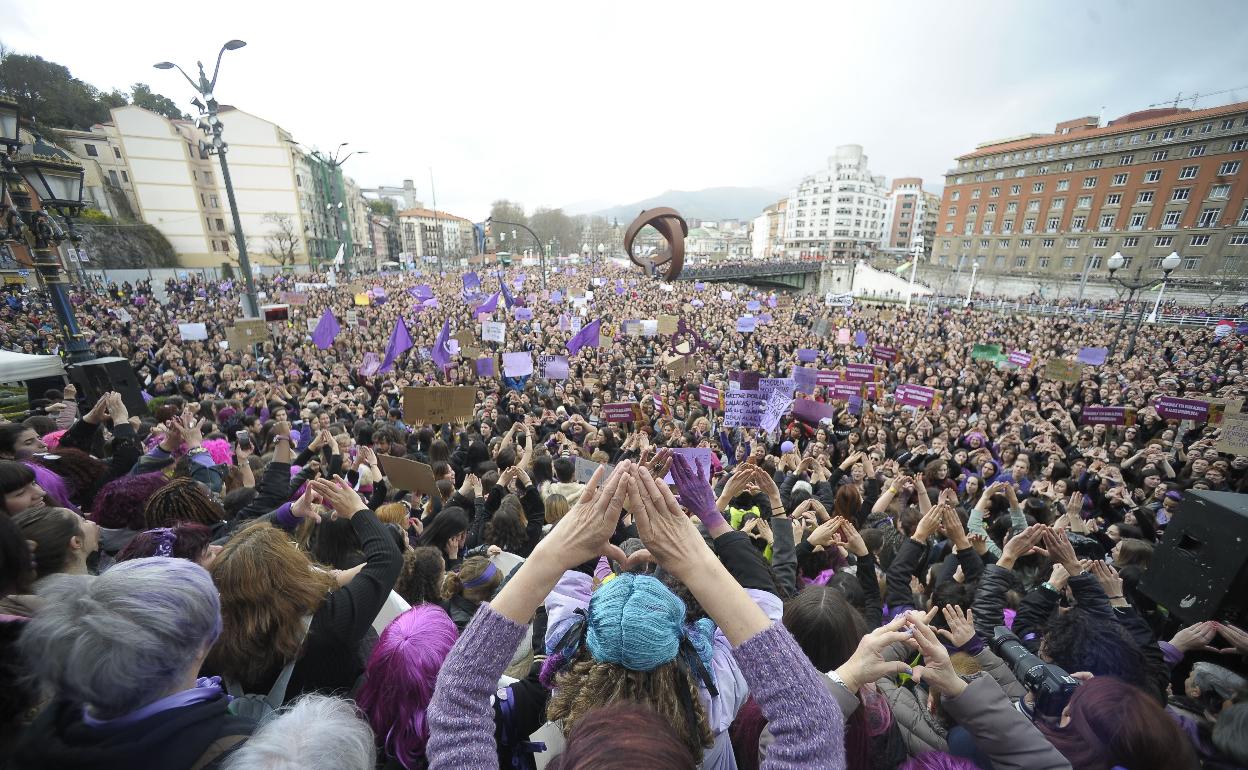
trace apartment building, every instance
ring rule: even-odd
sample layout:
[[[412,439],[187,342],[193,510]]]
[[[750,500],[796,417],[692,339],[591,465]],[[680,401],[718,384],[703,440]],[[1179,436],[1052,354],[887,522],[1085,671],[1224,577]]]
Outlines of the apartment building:
[[[459,259],[477,255],[476,242],[472,221],[443,211],[435,211],[423,208],[414,208],[398,212],[399,237],[403,252],[410,253],[414,258],[435,261],[440,257],[444,259]]]
[[[956,167],[947,173],[932,262],[954,268],[964,258],[976,261],[984,271],[1020,276],[1079,276],[1085,269],[1096,276],[1112,254],[1120,251],[1128,262],[1122,271],[1158,273],[1160,260],[1176,250],[1183,259],[1174,277],[1184,281],[1243,276],[1248,240],[1248,101],[1206,109],[1153,109],[1132,113],[1100,126],[1097,117],[1086,117],[1058,123],[1052,134],[1033,134],[984,144],[956,159]]]
[[[881,249],[899,256],[910,256],[916,246],[921,247],[924,258],[929,258],[936,234],[940,197],[923,190],[923,179],[916,177],[902,177],[894,180],[886,201]]]
[[[878,249],[884,234],[884,217],[888,192],[884,177],[872,174],[862,146],[850,144],[837,147],[826,168],[805,178],[789,195],[786,206],[784,246],[787,257],[826,257],[843,259],[869,256]]]

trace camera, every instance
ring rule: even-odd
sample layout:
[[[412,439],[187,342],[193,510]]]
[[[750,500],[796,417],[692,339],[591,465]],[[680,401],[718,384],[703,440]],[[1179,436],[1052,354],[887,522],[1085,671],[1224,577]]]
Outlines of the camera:
[[[989,648],[1008,665],[1015,676],[1033,695],[1035,713],[1052,718],[1058,718],[1080,682],[1058,666],[1045,662],[1028,650],[1019,638],[1004,626],[996,626]]]

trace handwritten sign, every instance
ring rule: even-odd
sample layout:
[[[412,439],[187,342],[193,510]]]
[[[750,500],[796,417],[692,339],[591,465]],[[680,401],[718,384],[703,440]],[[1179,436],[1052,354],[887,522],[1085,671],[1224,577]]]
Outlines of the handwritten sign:
[[[200,341],[209,339],[206,324],[202,323],[178,323],[179,335],[183,341]]]
[[[982,360],[995,361],[1003,355],[1001,346],[998,344],[977,344],[972,347],[971,356],[972,360]]]
[[[483,341],[499,343],[503,343],[506,335],[506,323],[501,321],[483,321],[481,337]]]
[[[1226,413],[1222,420],[1220,428],[1220,437],[1216,447],[1217,451],[1233,455],[1239,455],[1248,454],[1248,414],[1238,413],[1234,414]]]
[[[825,295],[825,305],[829,307],[842,307],[847,308],[853,305],[853,298],[851,293],[834,293],[830,292]]]
[[[663,335],[669,335],[677,333],[679,318],[673,315],[660,314],[657,320],[658,334]]]
[[[1065,359],[1049,358],[1045,364],[1045,378],[1073,384],[1079,382],[1082,378],[1082,365]]]
[[[422,422],[439,423],[449,422],[461,418],[471,418],[475,409],[476,397],[476,388],[461,386],[433,386],[429,387],[405,387],[403,393],[403,420],[408,423]]]
[[[539,368],[540,376],[546,379],[553,380],[566,380],[569,375],[569,362],[567,356],[551,355],[543,355],[539,357]]]
[[[388,454],[379,454],[377,458],[381,463],[383,471],[393,486],[398,489],[418,492],[431,495],[438,493],[432,468],[427,464]]]
[[[527,376],[533,374],[534,370],[533,358],[530,352],[522,351],[520,352],[504,352],[502,355],[504,374],[508,377],[518,377]]]
[[[724,403],[724,425],[730,427],[760,427],[763,418],[764,402],[758,391],[734,390],[725,394]]]
[[[755,317],[747,315],[737,319],[736,324],[736,331],[740,333],[749,333],[755,331],[757,320]]]
[[[1033,361],[1033,357],[1028,353],[1020,351],[1010,351],[1007,356],[1008,361],[1018,367],[1023,368],[1029,367]]]
[[[819,385],[819,371],[813,368],[798,366],[794,366],[791,371],[791,376],[795,383],[798,391],[809,394],[814,392],[815,388]]]
[[[600,464],[578,456],[574,458],[574,478],[577,483],[586,484],[591,480],[594,474],[600,466]],[[615,466],[611,464],[606,464],[602,479],[604,484],[606,479],[613,471]]]

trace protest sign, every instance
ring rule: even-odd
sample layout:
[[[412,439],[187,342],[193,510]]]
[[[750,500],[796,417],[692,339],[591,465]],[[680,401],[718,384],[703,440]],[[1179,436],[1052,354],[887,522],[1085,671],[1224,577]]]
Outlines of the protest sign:
[[[721,291],[720,298],[724,301],[729,301],[733,299],[733,295],[732,292],[724,290],[726,291]]]
[[[503,367],[505,376],[510,377],[518,377],[527,376],[533,374],[534,370],[533,358],[531,353],[526,351],[519,352],[504,352],[502,355]]]
[[[817,350],[811,349],[799,349],[797,352],[797,357],[800,362],[805,363],[811,363],[817,361],[819,354]]]
[[[723,395],[716,387],[709,385],[703,384],[699,386],[698,397],[699,403],[714,409],[723,407]]]
[[[936,403],[937,393],[933,388],[914,384],[901,384],[894,392],[894,402],[901,406],[912,406],[920,408],[930,408]]]
[[[641,336],[642,327],[641,326],[641,322],[636,320],[625,320],[622,325],[623,331],[625,336]]]
[[[838,372],[830,370],[819,370],[817,374],[817,385],[825,387],[842,380]]]
[[[845,380],[856,383],[879,380],[879,370],[877,365],[861,363],[851,362],[846,365]]]
[[[600,464],[578,456],[574,458],[574,475],[576,483],[586,484],[591,480],[594,474],[600,466]],[[612,472],[615,466],[612,464],[605,464],[602,481],[605,485],[605,480]]]
[[[1210,411],[1210,403],[1204,400],[1180,398],[1173,396],[1161,396],[1157,401],[1155,407],[1158,415],[1165,419],[1193,420],[1199,422],[1204,422],[1209,419]]]
[[[308,302],[308,297],[305,293],[284,291],[279,293],[279,302],[284,304],[295,305],[306,305]]]
[[[657,336],[659,332],[658,327],[658,321],[653,319],[640,320],[641,328],[641,334],[645,337],[650,337]]]
[[[1065,359],[1050,358],[1045,363],[1045,378],[1068,383],[1078,383],[1082,378],[1082,365]]]
[[[898,358],[898,353],[896,349],[889,347],[876,345],[872,347],[871,355],[873,359],[891,362],[895,362]]]
[[[750,371],[734,370],[729,373],[730,390],[737,390],[754,391],[758,390],[761,377],[761,373]],[[735,382],[736,388],[731,387]]]
[[[854,340],[853,344],[857,347],[865,347],[868,342],[868,337],[866,332],[862,330],[854,332]]]
[[[825,305],[829,307],[842,307],[846,308],[852,306],[853,302],[853,298],[851,293],[838,293],[828,292],[825,296]]]
[[[428,387],[405,387],[403,391],[403,420],[410,424],[418,422],[443,423],[463,418],[471,418],[476,404],[476,389],[468,386],[432,386]]]
[[[348,327],[358,327],[360,324],[359,311],[351,310],[344,313],[344,320]]]
[[[851,330],[848,328],[838,328],[836,343],[840,345],[847,345],[851,344]]]
[[[541,377],[552,380],[556,379],[563,380],[567,379],[569,375],[569,362],[567,356],[555,355],[543,355],[539,357],[539,369]]]
[[[982,360],[995,361],[1003,355],[1001,346],[998,344],[975,344],[972,349],[971,356],[971,360]]]
[[[1086,347],[1079,350],[1076,359],[1078,362],[1095,366],[1099,366],[1105,363],[1108,353],[1108,348],[1104,347]]]
[[[1133,407],[1117,406],[1092,406],[1083,406],[1080,416],[1080,424],[1099,424],[1132,426],[1135,422],[1135,411]]]
[[[475,358],[475,368],[476,372],[479,377],[494,377],[497,370],[495,356],[483,356]]]
[[[639,406],[636,402],[617,402],[602,405],[602,416],[608,422],[632,422],[638,420]]]
[[[454,339],[458,341],[461,349],[468,347],[474,346],[477,340],[470,330],[463,329],[454,334]]]
[[[1208,422],[1211,425],[1220,425],[1226,415],[1231,415],[1241,413],[1245,398],[1239,397],[1237,398],[1213,399],[1210,403]]]
[[[757,300],[749,300],[746,305],[747,312],[753,313],[761,310],[761,303]]]
[[[755,317],[747,315],[737,319],[736,324],[736,331],[740,333],[749,333],[755,331],[757,320]]]
[[[206,324],[202,323],[177,323],[180,337],[184,341],[200,341],[209,339]]]
[[[825,403],[803,398],[795,398],[792,410],[794,417],[807,423],[816,424],[825,419],[833,419],[836,410],[832,405]]]
[[[483,341],[499,343],[504,343],[506,332],[506,323],[499,321],[483,321],[481,337]]]
[[[658,333],[662,335],[676,334],[679,318],[673,315],[660,314],[657,319],[658,329]]]
[[[804,393],[809,394],[813,393],[818,384],[818,370],[812,368],[799,366],[793,366],[791,372],[791,376],[795,383],[798,391]]]
[[[520,306],[518,306],[513,309],[513,315],[516,321],[525,321],[532,320],[533,316],[533,312],[531,308]]]
[[[834,400],[846,401],[852,396],[861,397],[862,385],[856,382],[835,382],[827,387],[827,398]]]
[[[366,292],[362,292],[353,295],[353,301],[355,306],[368,306],[371,300],[370,295]]]
[[[378,459],[387,478],[393,487],[397,489],[432,495],[438,493],[432,468],[424,463],[389,454],[378,454]]]
[[[1220,434],[1218,442],[1215,447],[1216,451],[1232,455],[1241,455],[1248,454],[1248,414],[1238,413],[1234,414],[1226,413],[1223,417],[1220,427]]]
[[[1007,360],[1011,363],[1021,368],[1026,368],[1031,365],[1033,358],[1030,354],[1020,351],[1010,351],[1007,356]]]
[[[683,376],[692,370],[693,366],[693,360],[692,356],[686,355],[677,355],[670,357],[664,357],[663,366],[671,376],[677,378]]]
[[[269,338],[269,327],[262,319],[236,319],[231,327],[227,327],[226,335],[230,350],[237,351],[250,351],[252,345],[257,344]]]
[[[724,398],[724,425],[728,427],[760,427],[763,416],[764,402],[758,391],[737,390],[728,392]]]
[[[831,322],[826,318],[820,318],[815,321],[813,328],[813,333],[821,339],[826,337],[831,330]]]

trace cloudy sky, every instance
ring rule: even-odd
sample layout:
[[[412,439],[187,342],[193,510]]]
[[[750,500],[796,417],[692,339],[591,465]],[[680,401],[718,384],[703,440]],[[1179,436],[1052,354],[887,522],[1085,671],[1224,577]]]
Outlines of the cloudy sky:
[[[507,196],[531,208],[594,201],[625,203],[665,191],[731,185],[782,188],[822,166],[836,144],[863,143],[874,171],[889,177],[919,175],[936,188],[955,157],[985,140],[1052,128],[1056,121],[1089,114],[1111,118],[1186,93],[1240,89],[1200,100],[1199,107],[1248,100],[1248,4],[1239,0],[1048,2],[713,2],[414,2],[410,3],[246,2],[179,3],[118,0],[109,3],[0,1],[1,40],[11,48],[66,64],[76,76],[105,89],[145,82],[188,108],[192,92],[176,72],[152,70],[152,63],[169,58],[190,69],[197,58],[212,59],[225,39],[242,38],[248,47],[225,55],[217,98],[275,121],[305,144],[331,148],[343,141],[370,154],[352,158],[345,168],[365,187],[413,178],[427,204],[430,166],[434,169],[439,207],[478,221],[487,215],[490,200]]]

